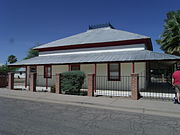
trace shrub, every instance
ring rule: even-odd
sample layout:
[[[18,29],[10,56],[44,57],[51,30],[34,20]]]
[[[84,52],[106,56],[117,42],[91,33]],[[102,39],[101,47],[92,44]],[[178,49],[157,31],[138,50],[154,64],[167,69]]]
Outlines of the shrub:
[[[84,82],[85,76],[84,72],[78,71],[70,71],[68,72],[63,72],[61,75],[61,89],[62,93],[67,94],[80,95],[80,89],[81,89]]]

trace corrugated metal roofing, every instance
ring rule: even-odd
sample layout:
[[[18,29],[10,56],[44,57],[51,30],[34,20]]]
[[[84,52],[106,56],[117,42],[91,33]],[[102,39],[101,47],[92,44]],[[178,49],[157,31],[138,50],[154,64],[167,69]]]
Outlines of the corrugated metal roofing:
[[[35,65],[54,64],[64,64],[83,63],[94,63],[113,62],[124,62],[139,61],[164,60],[172,60],[177,61],[175,60],[180,60],[180,57],[172,55],[154,52],[146,50],[141,50],[143,51],[128,51],[110,52],[97,53],[79,54],[63,55],[45,56],[40,56],[26,60],[21,61],[10,65]]]
[[[35,49],[46,48],[51,47],[55,47],[71,45],[87,44],[92,43],[100,43],[105,42],[122,41],[126,40],[141,39],[145,39],[149,38],[149,37],[142,35],[137,34],[125,31],[115,29],[109,28],[111,27],[107,27],[105,28],[100,28],[86,31],[86,32],[81,33],[65,38],[54,41],[34,48]]]

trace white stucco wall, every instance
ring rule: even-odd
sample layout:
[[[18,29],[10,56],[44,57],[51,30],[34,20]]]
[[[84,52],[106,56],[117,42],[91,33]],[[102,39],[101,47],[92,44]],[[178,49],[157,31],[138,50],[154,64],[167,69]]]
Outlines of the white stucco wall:
[[[55,78],[56,73],[61,73],[67,71],[68,71],[68,65],[53,65],[52,68],[52,78],[47,78],[49,79],[44,78],[44,66],[37,66],[37,86],[46,86],[46,81],[48,82],[48,86],[53,86],[55,85],[55,81],[56,77]]]
[[[108,64],[97,64],[97,72],[96,77],[97,75],[96,84],[96,89],[111,89],[113,88],[115,90],[130,90],[131,88],[131,83],[130,85],[131,80],[130,75],[131,77],[132,67],[132,63],[122,63],[120,64],[121,80],[119,81],[108,81],[107,70],[108,70],[107,65]],[[145,83],[144,79],[145,73],[145,63],[139,62],[141,63],[135,63],[135,73],[139,73],[138,74],[143,77],[140,77],[139,80],[140,86],[139,84],[140,89],[143,88],[144,88],[144,83]]]

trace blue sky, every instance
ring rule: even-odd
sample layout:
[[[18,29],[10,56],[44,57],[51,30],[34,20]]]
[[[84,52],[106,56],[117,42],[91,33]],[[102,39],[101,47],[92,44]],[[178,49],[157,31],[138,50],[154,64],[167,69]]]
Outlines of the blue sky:
[[[180,0],[90,0],[92,1],[86,0],[0,0],[0,63],[5,63],[8,56],[12,54],[17,56],[18,60],[22,60],[26,56],[28,49],[38,44],[42,44],[51,41],[69,36],[82,32],[87,31],[88,25],[93,24],[105,23],[110,21],[115,28],[148,36],[152,38],[152,40],[154,51],[160,51],[159,47],[155,41],[163,31],[164,20],[168,11],[180,9]]]

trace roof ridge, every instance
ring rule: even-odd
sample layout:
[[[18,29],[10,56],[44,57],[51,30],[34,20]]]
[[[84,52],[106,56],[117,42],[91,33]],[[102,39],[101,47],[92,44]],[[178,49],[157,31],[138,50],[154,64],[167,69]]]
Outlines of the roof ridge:
[[[115,29],[110,23],[109,21],[109,23],[99,24],[93,25],[89,25],[89,30],[102,28],[111,27],[109,28]]]

